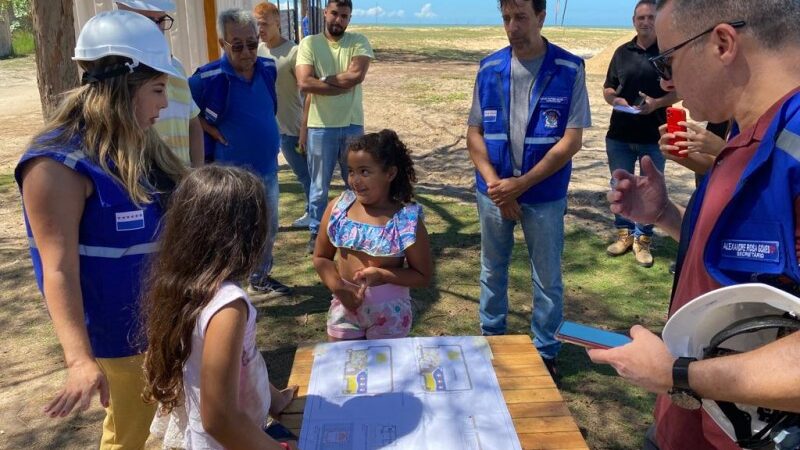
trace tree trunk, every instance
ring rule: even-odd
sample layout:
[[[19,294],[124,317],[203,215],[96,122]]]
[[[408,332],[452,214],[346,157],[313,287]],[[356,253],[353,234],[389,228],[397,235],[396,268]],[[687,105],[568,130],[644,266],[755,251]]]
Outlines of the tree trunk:
[[[32,6],[33,24],[36,47],[37,76],[43,115],[46,120],[56,108],[60,99],[60,94],[68,90],[79,86],[79,81],[77,65],[71,60],[76,42],[75,34],[73,8],[73,0],[32,0]]]
[[[13,19],[9,13],[11,9],[10,4],[6,5],[3,0],[0,0],[0,58],[8,57],[13,54],[11,28],[11,23]]]

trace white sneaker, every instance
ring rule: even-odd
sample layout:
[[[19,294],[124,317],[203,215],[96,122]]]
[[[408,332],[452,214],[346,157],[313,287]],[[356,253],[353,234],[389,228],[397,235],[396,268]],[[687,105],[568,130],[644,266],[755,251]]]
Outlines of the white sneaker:
[[[292,223],[292,227],[295,228],[306,228],[309,226],[310,222],[310,217],[307,212],[306,212],[303,216],[297,219],[293,222]]]

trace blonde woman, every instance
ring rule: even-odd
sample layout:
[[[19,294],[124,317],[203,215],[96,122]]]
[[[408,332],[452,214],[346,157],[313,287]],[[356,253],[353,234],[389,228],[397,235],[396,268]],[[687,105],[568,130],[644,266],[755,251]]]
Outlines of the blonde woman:
[[[141,448],[146,440],[156,405],[147,405],[140,399],[143,387],[142,364],[144,344],[140,342],[138,308],[141,274],[147,256],[156,251],[157,226],[163,213],[166,196],[184,172],[182,165],[151,128],[166,104],[167,75],[178,76],[170,61],[170,51],[157,25],[140,15],[123,10],[99,14],[86,23],[78,39],[74,57],[83,71],[82,86],[66,94],[57,112],[33,139],[14,172],[21,191],[34,270],[64,354],[67,371],[65,383],[43,410],[51,417],[65,417],[73,410],[87,410],[95,393],[106,410],[100,449]]]

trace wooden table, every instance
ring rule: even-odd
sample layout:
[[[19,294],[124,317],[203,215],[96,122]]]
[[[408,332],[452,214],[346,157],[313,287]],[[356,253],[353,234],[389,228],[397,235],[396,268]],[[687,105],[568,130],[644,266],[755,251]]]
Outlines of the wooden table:
[[[494,356],[493,365],[502,391],[523,449],[589,449],[552,379],[528,336],[520,335],[486,337]],[[281,422],[299,435],[312,366],[314,345],[297,348],[288,384],[300,386],[298,397],[284,412]]]

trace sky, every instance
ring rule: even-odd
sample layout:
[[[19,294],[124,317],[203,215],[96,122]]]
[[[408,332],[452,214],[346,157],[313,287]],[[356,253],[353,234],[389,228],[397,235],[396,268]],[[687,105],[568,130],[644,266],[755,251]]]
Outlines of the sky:
[[[496,0],[353,0],[354,6],[352,24],[403,24],[502,25]],[[558,24],[561,24],[565,2],[567,2],[566,15],[563,22],[565,26],[630,27],[633,7],[637,0],[559,0]],[[555,25],[557,0],[548,0],[546,25]]]

